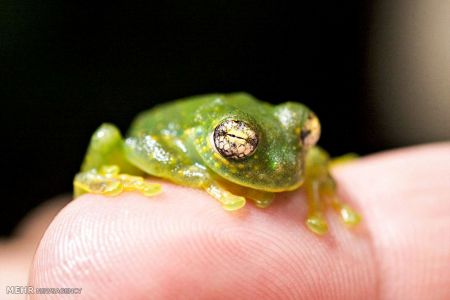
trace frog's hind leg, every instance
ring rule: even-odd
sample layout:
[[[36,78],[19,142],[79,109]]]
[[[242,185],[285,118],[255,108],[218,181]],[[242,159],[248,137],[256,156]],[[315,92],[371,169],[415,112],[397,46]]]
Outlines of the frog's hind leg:
[[[101,194],[111,196],[117,195],[123,191],[137,190],[149,196],[159,193],[161,189],[159,184],[145,182],[143,177],[140,177],[144,173],[128,162],[123,151],[123,140],[119,130],[114,125],[108,124],[102,124],[95,132],[92,137],[84,160],[80,172],[74,177],[74,191],[75,197],[85,193],[90,193]]]
[[[361,218],[350,206],[340,201],[336,195],[336,184],[329,171],[329,164],[330,160],[328,154],[323,150],[318,147],[313,147],[308,153],[306,158],[305,175],[305,188],[309,206],[309,210],[306,223],[309,229],[318,234],[325,234],[328,229],[327,223],[325,217],[325,210],[329,201],[332,207],[338,212],[342,221],[349,226],[353,226],[359,223]]]

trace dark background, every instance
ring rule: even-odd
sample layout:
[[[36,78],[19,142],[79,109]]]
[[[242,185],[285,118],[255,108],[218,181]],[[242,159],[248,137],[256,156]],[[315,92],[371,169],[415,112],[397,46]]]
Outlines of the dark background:
[[[8,234],[27,211],[52,196],[71,191],[71,182],[80,165],[91,134],[103,121],[116,123],[124,131],[136,113],[155,104],[185,96],[213,92],[248,91],[261,99],[275,103],[291,100],[303,102],[315,110],[322,122],[323,132],[321,143],[333,156],[355,151],[364,154],[402,145],[384,143],[371,124],[374,117],[366,82],[369,27],[371,16],[371,1],[323,1],[297,2],[296,6],[274,1],[175,1],[170,4],[155,3],[144,6],[133,4],[47,2],[35,1],[11,1],[0,4],[0,85],[2,134],[1,167],[3,175],[1,197],[0,234]]]

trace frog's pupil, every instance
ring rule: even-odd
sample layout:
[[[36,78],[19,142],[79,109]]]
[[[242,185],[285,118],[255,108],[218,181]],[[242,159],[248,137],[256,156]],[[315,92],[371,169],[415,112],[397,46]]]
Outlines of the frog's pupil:
[[[255,152],[258,141],[258,137],[255,131],[245,122],[236,120],[226,120],[218,125],[215,129],[213,137],[215,146],[217,150],[223,157],[237,160],[246,158]]]
[[[233,134],[227,134],[228,136],[241,139],[245,139],[244,138],[237,136]]]

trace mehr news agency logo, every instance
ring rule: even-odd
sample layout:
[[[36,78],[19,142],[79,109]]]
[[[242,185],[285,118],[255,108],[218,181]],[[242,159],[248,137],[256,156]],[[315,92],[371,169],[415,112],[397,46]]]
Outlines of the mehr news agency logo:
[[[26,286],[6,286],[6,294],[81,294],[82,288],[57,288]]]

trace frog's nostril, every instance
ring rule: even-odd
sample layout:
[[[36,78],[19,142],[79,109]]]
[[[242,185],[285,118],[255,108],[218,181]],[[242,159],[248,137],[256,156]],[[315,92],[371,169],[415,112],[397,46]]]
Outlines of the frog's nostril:
[[[307,148],[309,148],[316,144],[319,139],[321,130],[320,127],[320,123],[318,119],[315,115],[314,113],[310,112],[308,116],[308,118],[304,124],[300,134],[300,140],[303,146]]]

